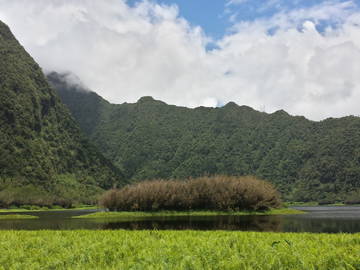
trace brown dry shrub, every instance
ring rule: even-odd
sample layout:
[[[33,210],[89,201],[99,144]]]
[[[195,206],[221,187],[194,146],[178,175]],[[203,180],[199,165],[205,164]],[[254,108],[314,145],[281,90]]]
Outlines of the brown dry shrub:
[[[213,177],[202,177],[185,181],[173,180],[160,180],[146,181],[127,186],[121,189],[114,189],[106,192],[100,199],[100,205],[113,211],[147,211],[170,210],[219,210],[223,211],[232,210],[265,210],[279,207],[281,203],[280,197],[273,185],[265,181],[249,176],[244,177],[226,176],[215,176]]]

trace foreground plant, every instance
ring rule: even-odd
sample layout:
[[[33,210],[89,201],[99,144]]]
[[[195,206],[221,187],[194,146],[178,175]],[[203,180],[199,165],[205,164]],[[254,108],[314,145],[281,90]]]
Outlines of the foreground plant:
[[[338,269],[360,269],[360,234],[313,234],[236,232],[214,231],[210,232],[198,231],[2,231],[0,235],[1,248],[0,261],[0,269],[181,269],[257,269],[261,270],[280,269],[304,270],[313,269],[321,270]]]

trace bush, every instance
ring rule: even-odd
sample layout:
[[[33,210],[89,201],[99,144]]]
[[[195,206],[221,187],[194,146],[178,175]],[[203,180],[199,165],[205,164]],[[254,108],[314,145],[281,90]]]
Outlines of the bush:
[[[318,205],[321,205],[319,206],[324,205],[330,205],[336,203],[332,200],[325,199],[321,200],[318,202]]]
[[[147,181],[132,185],[129,185],[121,189],[114,189],[107,192],[100,198],[100,205],[112,211],[147,211],[170,210],[218,210],[222,211],[233,210],[253,210],[257,211],[266,210],[279,207],[281,204],[279,194],[271,184],[265,181],[250,177],[214,176],[216,177],[202,177],[185,181],[171,180],[168,181],[160,180]]]
[[[355,192],[349,195],[344,202],[345,204],[350,205],[360,204],[360,192],[358,191],[359,192]]]

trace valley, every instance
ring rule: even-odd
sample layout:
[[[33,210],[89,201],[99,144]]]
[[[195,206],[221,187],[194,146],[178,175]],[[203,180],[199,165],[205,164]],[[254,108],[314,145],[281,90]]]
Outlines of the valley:
[[[43,70],[18,41],[4,22],[0,23],[0,269],[270,269],[360,269],[360,164],[360,118],[355,116],[312,121],[302,116],[293,116],[282,110],[266,113],[232,102],[219,106],[190,108],[171,105],[148,96],[142,97],[135,103],[112,104],[91,90],[71,73]],[[84,12],[72,18],[81,17],[84,24],[87,20]]]

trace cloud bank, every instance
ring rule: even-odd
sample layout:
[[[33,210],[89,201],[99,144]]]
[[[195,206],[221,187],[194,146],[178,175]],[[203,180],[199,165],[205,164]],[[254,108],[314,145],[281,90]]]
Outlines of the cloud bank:
[[[0,19],[9,25],[22,44],[46,71],[74,72],[88,87],[113,103],[134,102],[142,96],[149,95],[168,103],[190,107],[203,106],[220,106],[230,101],[246,105],[268,112],[283,109],[294,115],[304,115],[313,120],[350,115],[360,115],[360,13],[354,1],[327,1],[314,7],[298,9],[284,12],[280,11],[270,18],[236,22],[229,33],[213,44],[216,49],[206,50],[211,39],[204,34],[201,28],[192,26],[180,16],[177,6],[160,5],[153,2],[143,1],[131,7],[124,0],[79,0],[75,1],[59,0],[11,0],[0,0]]]

